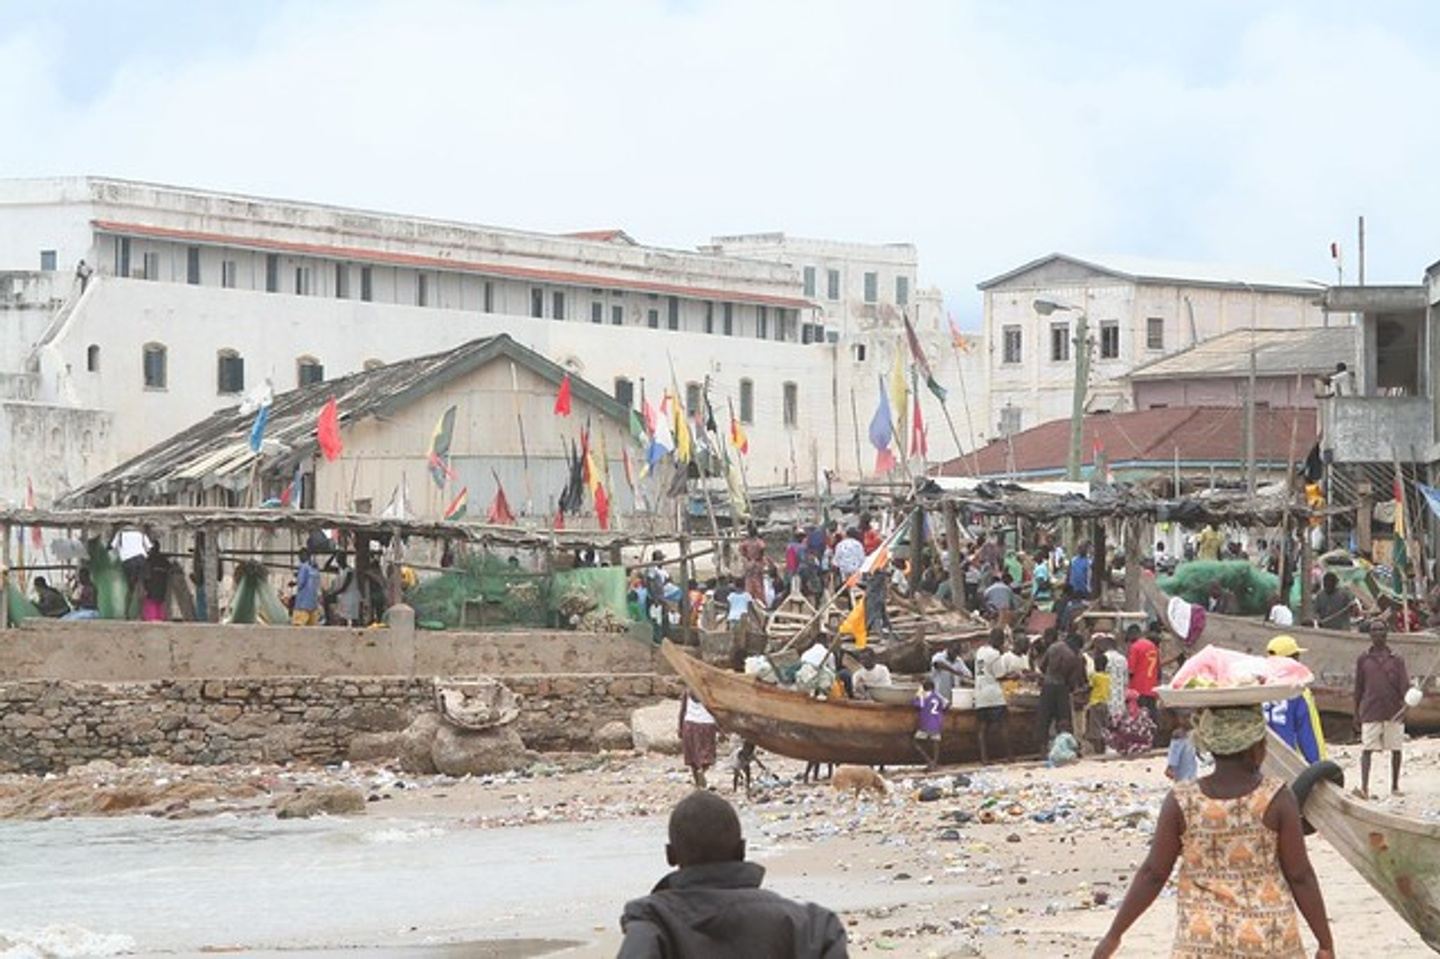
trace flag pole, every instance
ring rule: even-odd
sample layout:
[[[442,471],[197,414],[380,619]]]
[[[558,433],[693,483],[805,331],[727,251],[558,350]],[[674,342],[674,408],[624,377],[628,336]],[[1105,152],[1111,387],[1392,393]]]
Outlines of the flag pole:
[[[525,493],[526,497],[524,511],[525,515],[533,515],[533,490],[528,460],[528,450],[518,384],[518,376],[515,362],[512,359],[509,363],[512,383],[512,401],[518,428],[518,432],[522,455],[522,473],[525,485]]]
[[[953,355],[956,361],[958,379],[966,418],[972,469],[972,475],[979,477],[978,458],[972,415],[965,383],[962,359],[956,340],[956,331],[947,314],[947,325],[951,327],[949,331]],[[959,448],[959,439],[947,408],[945,415]]]
[[[856,481],[863,480],[864,473],[858,422],[858,412],[855,389],[852,384],[850,391],[850,401],[852,416],[852,426],[857,470]]]
[[[745,462],[745,453],[737,449],[736,454],[746,501],[747,512],[751,509],[751,495],[748,480],[748,472]],[[735,417],[734,405],[733,400],[727,397],[727,404],[732,421],[738,422]]]

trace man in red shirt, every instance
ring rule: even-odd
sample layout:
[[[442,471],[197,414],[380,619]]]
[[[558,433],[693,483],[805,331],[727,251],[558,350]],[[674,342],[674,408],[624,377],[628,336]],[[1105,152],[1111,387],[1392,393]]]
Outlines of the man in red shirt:
[[[1147,636],[1141,635],[1132,642],[1127,656],[1128,686],[1137,693],[1139,703],[1150,715],[1153,721],[1159,722],[1155,691],[1160,679],[1159,654],[1156,644]]]

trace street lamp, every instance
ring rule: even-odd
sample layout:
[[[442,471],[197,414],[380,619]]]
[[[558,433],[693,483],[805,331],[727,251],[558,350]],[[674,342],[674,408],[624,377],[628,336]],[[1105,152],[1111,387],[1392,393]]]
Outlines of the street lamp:
[[[1072,402],[1070,447],[1067,464],[1067,478],[1074,483],[1081,479],[1081,449],[1084,405],[1088,384],[1089,362],[1088,335],[1088,320],[1085,311],[1079,307],[1047,298],[1038,298],[1033,301],[1034,311],[1041,316],[1049,316],[1057,312],[1073,312],[1077,314],[1074,339],[1075,359],[1076,364]]]

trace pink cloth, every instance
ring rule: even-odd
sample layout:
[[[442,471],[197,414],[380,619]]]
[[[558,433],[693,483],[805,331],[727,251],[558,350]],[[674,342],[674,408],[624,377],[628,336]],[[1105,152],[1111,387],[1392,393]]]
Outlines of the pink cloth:
[[[143,598],[141,608],[141,620],[148,622],[161,622],[166,621],[167,617],[166,603],[148,598]]]

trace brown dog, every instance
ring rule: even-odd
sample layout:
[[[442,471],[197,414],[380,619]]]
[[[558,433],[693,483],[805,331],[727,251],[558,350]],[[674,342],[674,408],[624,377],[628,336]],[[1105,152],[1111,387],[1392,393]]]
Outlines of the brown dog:
[[[843,765],[836,768],[832,778],[832,786],[839,792],[849,792],[857,799],[862,792],[870,791],[882,798],[889,795],[890,787],[887,781],[871,768],[851,765]]]

